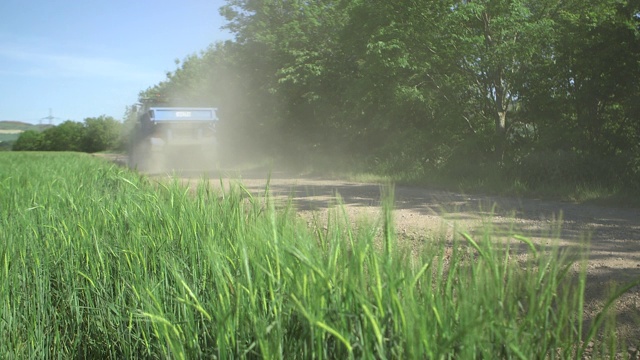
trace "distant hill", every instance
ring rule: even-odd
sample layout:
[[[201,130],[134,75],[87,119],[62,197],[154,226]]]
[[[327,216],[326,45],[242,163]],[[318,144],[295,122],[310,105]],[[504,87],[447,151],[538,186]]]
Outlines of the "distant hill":
[[[54,125],[43,125],[36,125],[18,121],[0,121],[0,142],[8,142],[17,140],[21,133],[25,131],[30,130],[42,131]]]
[[[0,121],[0,130],[20,130],[24,131],[29,130],[43,130],[49,127],[52,127],[53,125],[44,124],[40,125],[36,125],[28,123],[17,121]]]

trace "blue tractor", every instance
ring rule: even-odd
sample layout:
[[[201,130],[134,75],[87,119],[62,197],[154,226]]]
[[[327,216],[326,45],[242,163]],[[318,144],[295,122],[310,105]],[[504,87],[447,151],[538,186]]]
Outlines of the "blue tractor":
[[[167,107],[154,107],[143,104],[141,109],[138,113],[138,121],[129,153],[129,166],[148,173],[159,173],[175,171],[210,171],[216,168],[217,141],[216,134],[216,125],[218,121],[215,108]]]

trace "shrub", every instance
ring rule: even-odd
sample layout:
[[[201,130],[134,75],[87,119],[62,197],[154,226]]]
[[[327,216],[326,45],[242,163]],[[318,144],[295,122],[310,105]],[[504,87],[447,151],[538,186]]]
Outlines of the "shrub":
[[[28,130],[22,133],[16,141],[13,147],[13,151],[41,151],[45,149],[46,143],[44,134],[42,132],[34,130]]]

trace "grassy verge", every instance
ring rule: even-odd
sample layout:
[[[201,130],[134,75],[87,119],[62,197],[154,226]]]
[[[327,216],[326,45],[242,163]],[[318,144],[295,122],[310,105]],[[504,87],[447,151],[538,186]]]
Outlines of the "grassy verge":
[[[438,179],[421,179],[415,182],[399,180],[400,182],[432,186],[442,189],[465,193],[481,193],[491,195],[512,196],[516,197],[563,201],[577,203],[621,207],[640,207],[640,197],[637,192],[614,185],[605,185],[593,183],[567,183],[557,182],[553,184],[542,184],[531,186],[519,179],[505,178],[487,178],[480,180],[460,180],[459,178],[446,176]]]
[[[513,235],[513,241],[530,249],[527,261],[515,262],[509,242],[496,243],[489,232],[476,239],[462,233],[450,247],[440,243],[426,244],[412,254],[397,243],[391,220],[391,196],[387,199],[383,218],[379,221],[383,237],[374,225],[352,229],[340,211],[331,214],[327,228],[313,232],[296,221],[292,208],[274,209],[268,198],[255,198],[239,184],[226,193],[216,192],[204,181],[194,193],[177,183],[160,185],[132,172],[84,154],[28,153],[0,153],[0,272],[0,357],[5,358],[301,358],[578,358],[603,321],[594,321],[592,330],[582,328],[584,271],[577,282],[568,274],[573,261],[557,249],[542,253],[527,239]],[[614,353],[617,345],[610,329],[602,350]]]
[[[327,158],[322,156],[313,157],[303,166],[298,167],[306,174],[363,182],[392,183],[415,186],[427,186],[431,188],[464,193],[473,193],[566,201],[578,203],[588,203],[611,206],[640,207],[640,189],[636,180],[630,181],[631,175],[615,169],[612,164],[618,160],[599,157],[591,161],[574,154],[541,152],[533,154],[524,164],[499,165],[484,156],[460,156],[438,165],[419,162],[419,156],[412,157],[404,155],[382,159],[360,159],[348,156]]]
[[[628,189],[618,185],[605,185],[596,183],[580,182],[567,182],[557,181],[532,185],[521,179],[501,175],[497,169],[493,172],[489,171],[480,173],[452,174],[441,173],[435,174],[411,174],[400,172],[385,175],[370,171],[317,171],[316,174],[321,174],[325,177],[340,179],[346,179],[357,182],[386,183],[392,182],[397,184],[413,186],[427,186],[431,188],[469,194],[476,193],[491,195],[566,201],[576,203],[594,204],[606,206],[627,207],[640,207],[640,195],[637,190]]]

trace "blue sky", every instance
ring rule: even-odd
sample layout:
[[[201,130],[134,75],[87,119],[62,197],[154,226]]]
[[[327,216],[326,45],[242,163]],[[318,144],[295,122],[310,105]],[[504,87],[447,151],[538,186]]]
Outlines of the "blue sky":
[[[53,111],[54,125],[66,120],[81,121],[85,118],[106,115],[119,119],[123,117],[126,106],[135,103],[139,92],[165,79],[165,73],[176,68],[174,61],[205,49],[212,43],[234,37],[222,28],[226,21],[217,13],[224,0],[29,0],[0,0],[0,120],[15,120],[36,123]]]

